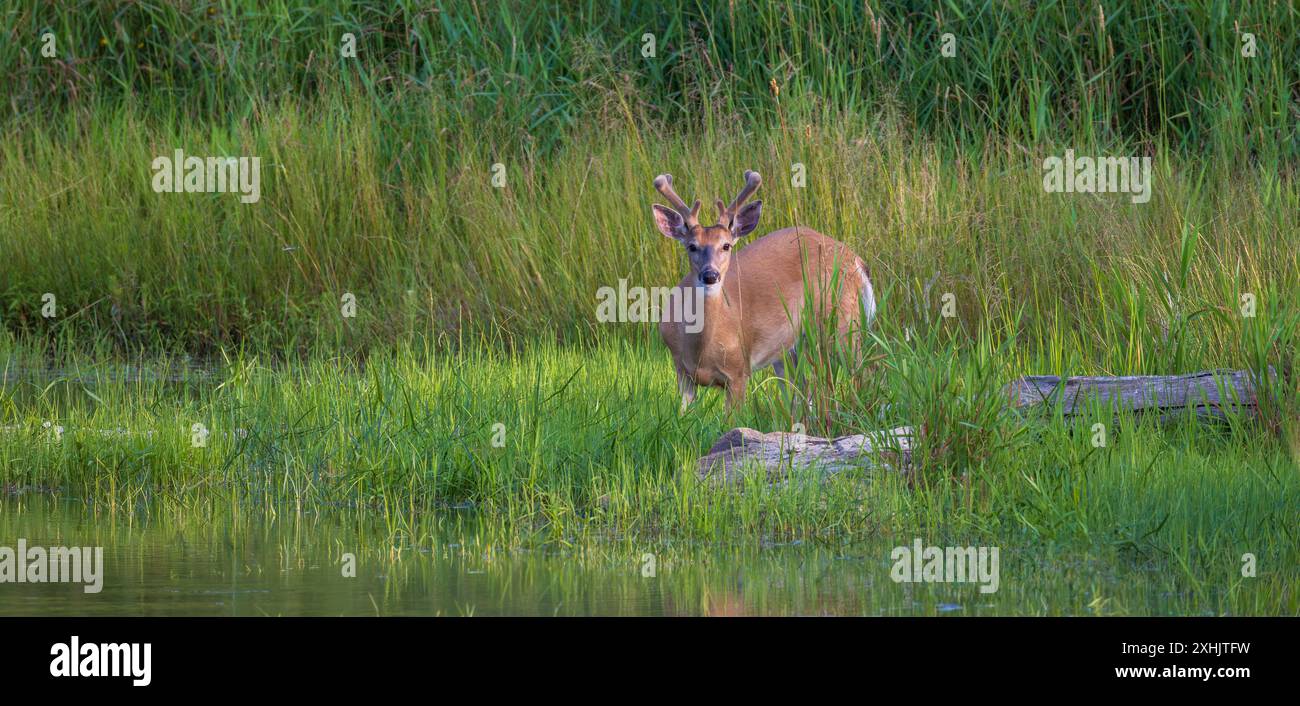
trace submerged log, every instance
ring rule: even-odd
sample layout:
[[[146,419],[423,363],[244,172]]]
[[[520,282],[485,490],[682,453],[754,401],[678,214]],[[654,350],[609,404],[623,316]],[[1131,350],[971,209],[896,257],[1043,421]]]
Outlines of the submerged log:
[[[1011,406],[1019,408],[1060,405],[1066,417],[1085,413],[1095,405],[1110,406],[1117,410],[1149,411],[1163,414],[1190,408],[1199,416],[1224,418],[1230,414],[1253,416],[1258,404],[1252,374],[1248,371],[1219,370],[1172,376],[1075,377],[1043,376],[1023,376],[1005,387]],[[786,432],[763,433],[749,428],[735,428],[723,435],[699,461],[700,476],[734,481],[743,468],[764,468],[769,481],[776,481],[795,469],[816,468],[825,473],[835,473],[850,468],[874,469],[884,467],[906,470],[910,462],[912,430],[909,426],[830,439]]]

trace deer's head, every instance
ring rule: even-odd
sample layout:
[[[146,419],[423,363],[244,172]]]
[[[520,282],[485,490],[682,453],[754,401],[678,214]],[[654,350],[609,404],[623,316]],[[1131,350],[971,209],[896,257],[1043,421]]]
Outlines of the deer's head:
[[[669,202],[671,207],[654,204],[653,208],[656,225],[664,235],[681,243],[687,251],[692,276],[709,294],[719,290],[731,262],[733,248],[737,240],[753,231],[757,225],[761,210],[761,200],[745,205],[745,201],[751,197],[761,184],[761,177],[756,171],[746,171],[745,185],[729,206],[719,199],[715,202],[719,213],[718,222],[710,226],[699,225],[698,216],[701,204],[697,199],[691,208],[673,190],[672,175],[662,174],[655,178],[654,186]]]

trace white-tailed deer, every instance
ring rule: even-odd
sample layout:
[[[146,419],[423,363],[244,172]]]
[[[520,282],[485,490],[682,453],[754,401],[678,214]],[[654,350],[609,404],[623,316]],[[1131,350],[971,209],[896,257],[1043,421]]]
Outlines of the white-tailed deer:
[[[662,320],[659,330],[674,359],[683,409],[694,400],[696,385],[725,387],[729,409],[734,410],[742,402],[751,371],[772,365],[777,375],[784,378],[783,355],[794,355],[808,291],[813,296],[810,309],[817,317],[835,314],[840,338],[847,338],[864,315],[868,324],[875,313],[875,300],[866,265],[846,245],[810,229],[796,226],[772,232],[739,249],[733,249],[737,241],[757,228],[762,201],[745,204],[762,183],[758,172],[746,171],[744,187],[728,207],[718,200],[718,223],[705,227],[698,222],[699,200],[691,208],[674,192],[671,174],[656,176],[654,186],[672,206],[653,205],[655,224],[664,235],[680,242],[686,249],[691,270],[678,285],[684,292],[696,287],[704,289],[703,324],[689,327],[682,321]]]

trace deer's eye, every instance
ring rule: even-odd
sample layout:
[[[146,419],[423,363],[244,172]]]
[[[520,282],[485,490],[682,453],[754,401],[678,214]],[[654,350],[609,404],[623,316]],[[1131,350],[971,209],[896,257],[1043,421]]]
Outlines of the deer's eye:
[[[728,243],[729,244],[724,244],[721,249],[725,252],[731,250],[732,246],[732,245]]]
[[[699,248],[698,246],[692,243],[687,245],[688,251],[692,253],[698,252]]]

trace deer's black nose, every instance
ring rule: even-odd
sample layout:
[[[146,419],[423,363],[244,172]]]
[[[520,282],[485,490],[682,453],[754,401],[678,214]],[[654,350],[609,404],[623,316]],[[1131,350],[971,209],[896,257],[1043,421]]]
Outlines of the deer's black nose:
[[[707,285],[712,285],[717,283],[720,279],[720,274],[716,269],[710,268],[706,268],[701,273],[700,277],[702,282]]]

